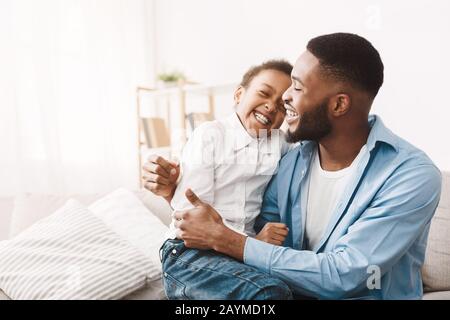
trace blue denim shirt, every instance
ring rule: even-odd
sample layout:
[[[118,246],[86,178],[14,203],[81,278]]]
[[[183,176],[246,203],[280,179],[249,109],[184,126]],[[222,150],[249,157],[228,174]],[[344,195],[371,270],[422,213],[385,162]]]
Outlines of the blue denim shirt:
[[[325,299],[356,298],[389,299],[420,299],[423,295],[421,269],[424,260],[427,238],[431,219],[439,202],[441,187],[441,173],[426,154],[392,133],[377,116],[372,115],[368,118],[371,129],[367,142],[367,150],[360,162],[356,173],[347,186],[319,244],[312,250],[306,250],[305,226],[308,172],[312,155],[317,145],[314,141],[305,141],[285,155],[280,162],[279,169],[266,189],[262,209],[255,226],[258,233],[266,222],[283,222],[290,228],[284,246],[276,246],[251,238],[246,239],[243,262],[284,280],[296,294]]]

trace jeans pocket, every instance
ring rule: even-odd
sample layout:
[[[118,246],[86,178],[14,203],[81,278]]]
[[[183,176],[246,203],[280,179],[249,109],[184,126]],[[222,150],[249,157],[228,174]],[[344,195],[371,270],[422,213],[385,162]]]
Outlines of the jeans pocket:
[[[179,253],[185,250],[184,243],[182,240],[174,239],[167,239],[161,247],[159,253],[161,263],[162,262],[166,259],[168,255],[172,254],[174,256],[178,256],[180,255],[176,253]]]
[[[189,299],[186,295],[185,291],[186,287],[187,286],[167,273],[165,272],[163,276],[163,280],[165,292],[168,299],[173,300],[189,300]]]

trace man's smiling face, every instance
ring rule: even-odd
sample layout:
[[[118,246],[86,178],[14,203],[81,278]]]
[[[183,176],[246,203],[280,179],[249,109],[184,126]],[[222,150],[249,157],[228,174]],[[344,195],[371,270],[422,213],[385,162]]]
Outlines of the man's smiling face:
[[[291,76],[292,80],[292,84],[284,94],[282,99],[285,101],[286,115],[286,120],[289,126],[288,135],[289,142],[296,142],[302,140],[313,140],[317,141],[329,134],[331,131],[331,125],[328,113],[328,107],[331,90],[327,89],[331,84],[322,77],[320,73],[320,62],[311,52],[305,51],[297,60],[294,66]]]

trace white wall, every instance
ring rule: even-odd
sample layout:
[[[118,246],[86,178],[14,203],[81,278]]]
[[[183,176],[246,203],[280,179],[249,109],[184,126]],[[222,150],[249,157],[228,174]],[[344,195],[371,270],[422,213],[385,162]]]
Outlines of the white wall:
[[[269,58],[284,57],[293,62],[302,51],[310,38],[321,34],[341,31],[357,33],[368,38],[381,53],[385,66],[385,82],[374,105],[373,113],[379,114],[393,131],[427,152],[441,169],[450,170],[450,148],[447,140],[450,135],[450,104],[447,99],[450,85],[448,78],[450,71],[450,0],[418,1],[364,1],[358,0],[336,1],[264,0],[155,0],[156,52],[157,70],[162,71],[174,68],[182,70],[193,80],[210,83],[238,81],[248,67]],[[231,111],[231,106],[222,106],[224,112]]]

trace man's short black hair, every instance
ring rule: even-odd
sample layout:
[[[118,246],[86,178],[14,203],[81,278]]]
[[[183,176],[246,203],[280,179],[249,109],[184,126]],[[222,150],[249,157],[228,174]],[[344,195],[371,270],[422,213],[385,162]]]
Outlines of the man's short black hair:
[[[307,50],[310,52],[319,60],[321,68],[325,76],[329,76],[339,81],[347,82],[367,92],[375,97],[379,90],[383,82],[383,73],[384,67],[378,51],[372,45],[369,41],[362,37],[355,34],[347,33],[335,33],[331,34],[319,36],[310,40],[307,45]]]

